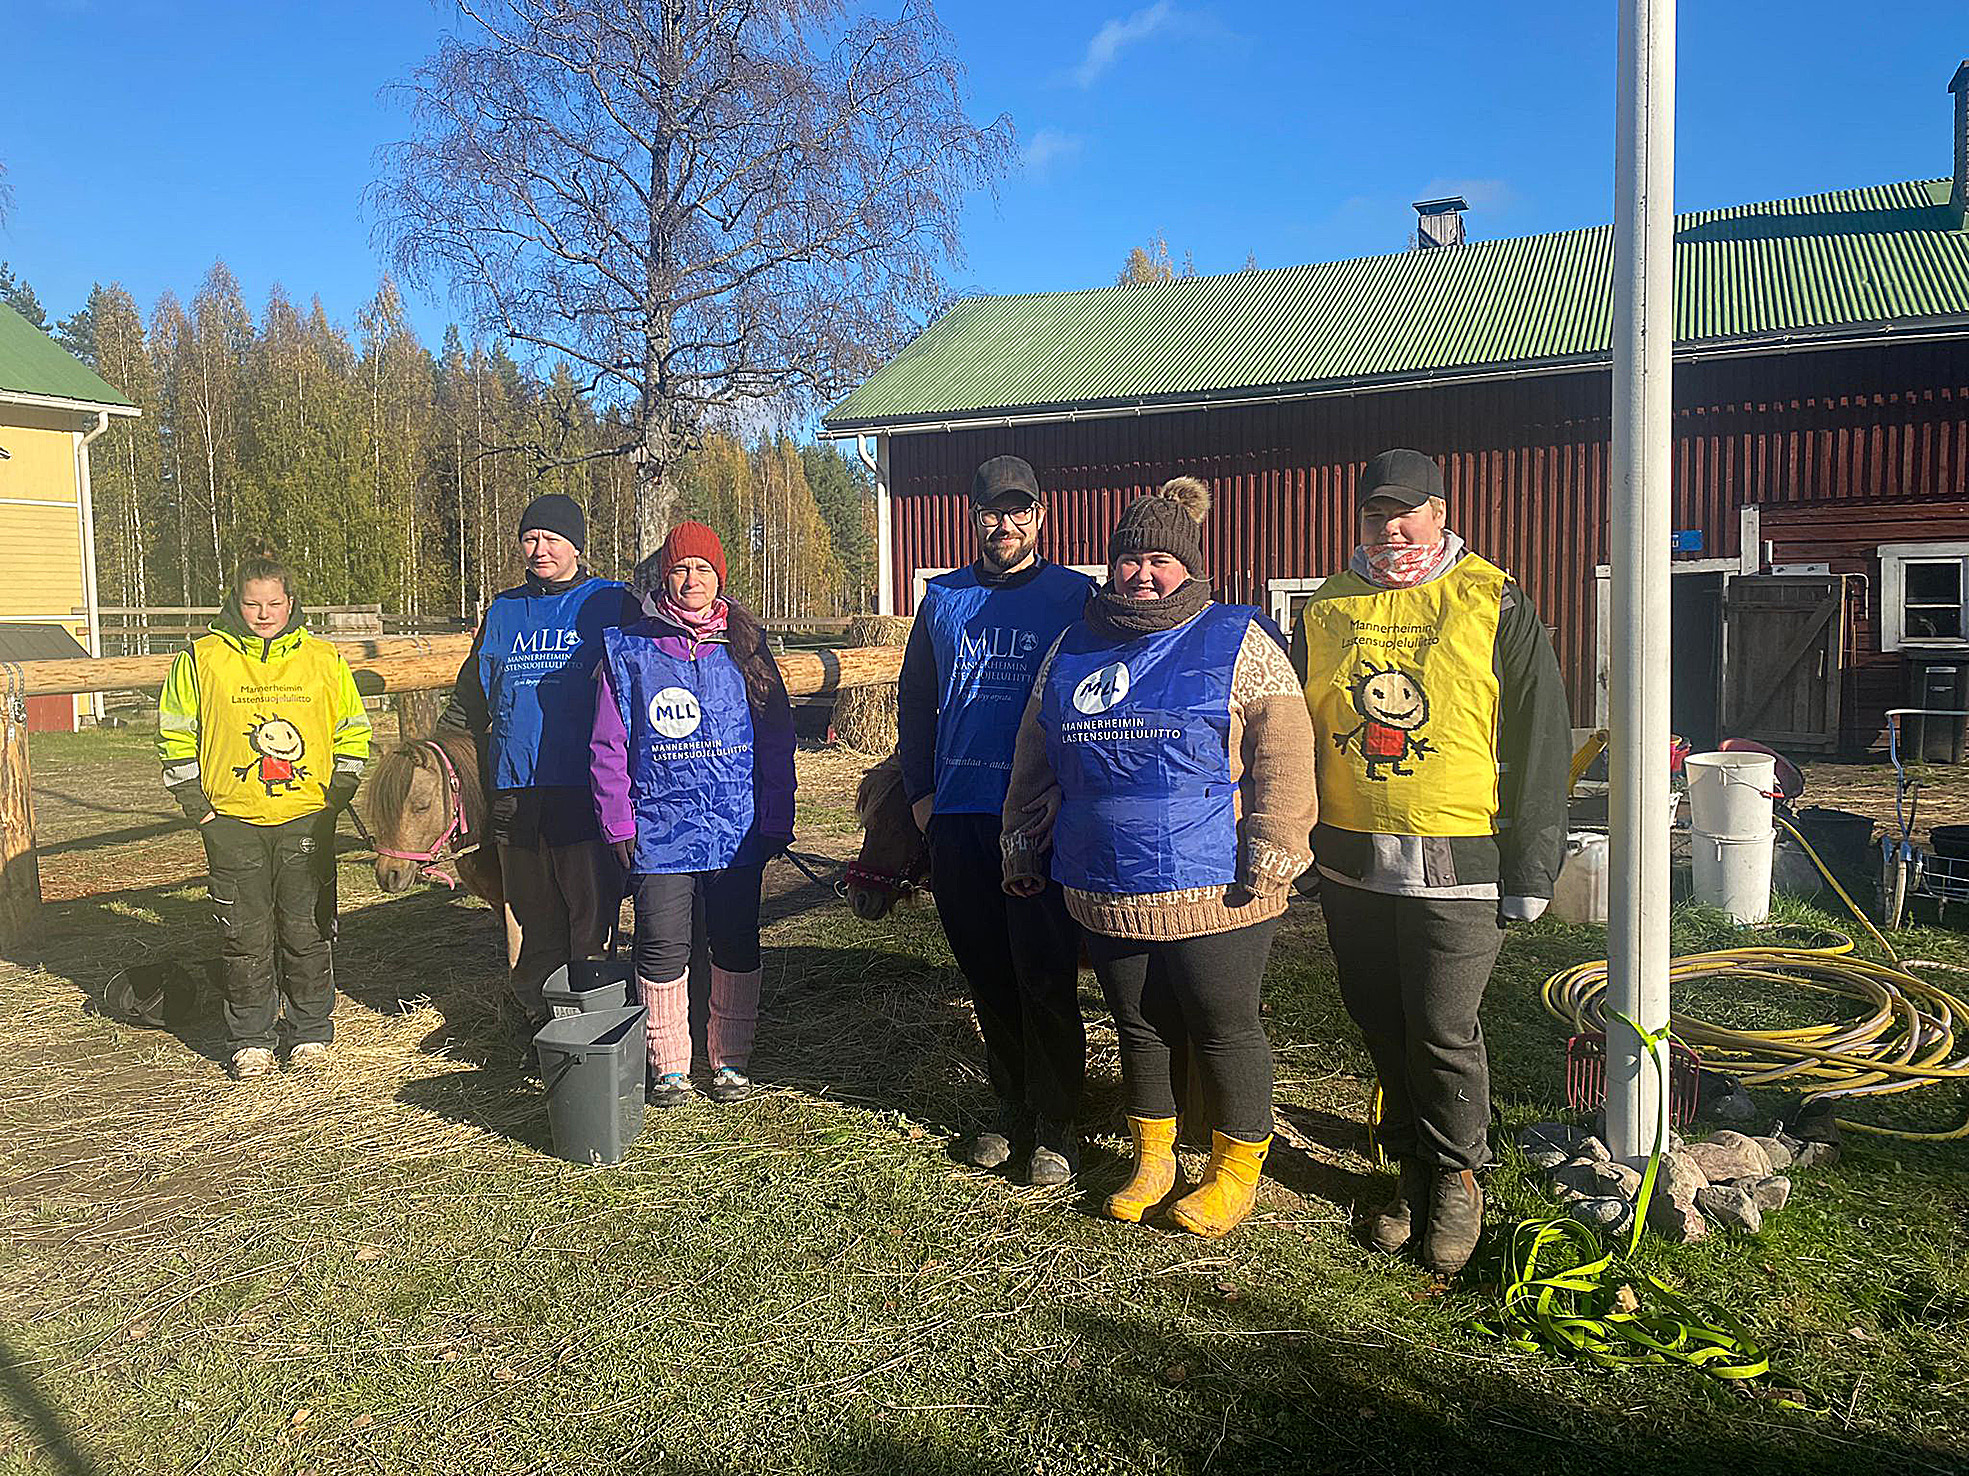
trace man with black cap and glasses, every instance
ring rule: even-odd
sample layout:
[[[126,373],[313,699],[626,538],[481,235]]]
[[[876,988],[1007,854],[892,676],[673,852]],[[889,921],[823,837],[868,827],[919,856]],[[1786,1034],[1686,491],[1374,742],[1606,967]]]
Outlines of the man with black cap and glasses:
[[[1412,1243],[1429,1269],[1452,1275],[1469,1260],[1481,1230],[1483,1201],[1473,1173],[1488,1163],[1489,1079],[1478,1010],[1508,923],[1542,914],[1562,860],[1571,733],[1567,694],[1549,638],[1523,588],[1448,529],[1444,481],[1435,460],[1413,450],[1393,448],[1368,462],[1356,486],[1358,544],[1345,571],[1325,581],[1302,611],[1291,646],[1316,731],[1319,816],[1313,837],[1322,903],[1344,1003],[1364,1034],[1383,1093],[1379,1141],[1400,1165],[1399,1191],[1362,1228],[1367,1243],[1391,1254]]]
[[[1025,1178],[1034,1185],[1064,1185],[1078,1169],[1077,1120],[1085,1071],[1085,1036],[1077,996],[1079,936],[1056,882],[1032,898],[1012,898],[1001,890],[1001,816],[1020,722],[1041,660],[1060,633],[1080,616],[1094,587],[1092,579],[1038,555],[1045,514],[1034,469],[1020,457],[998,455],[977,468],[970,495],[970,517],[978,552],[971,565],[929,580],[916,614],[899,678],[899,749],[904,785],[929,846],[933,887],[942,926],[976,1007],[998,1114],[964,1148],[968,1163],[994,1169],[1023,1154]]]
[[[588,780],[595,670],[601,659],[601,630],[638,619],[642,606],[624,583],[597,578],[580,560],[586,532],[583,510],[572,498],[556,493],[533,498],[520,517],[517,546],[526,579],[491,600],[439,724],[469,732],[478,747],[489,799],[489,839],[498,849],[510,928],[519,934],[509,987],[531,1030],[537,1030],[549,1016],[541,989],[549,976],[569,961],[602,956],[621,903],[623,877],[612,852],[602,841]]]

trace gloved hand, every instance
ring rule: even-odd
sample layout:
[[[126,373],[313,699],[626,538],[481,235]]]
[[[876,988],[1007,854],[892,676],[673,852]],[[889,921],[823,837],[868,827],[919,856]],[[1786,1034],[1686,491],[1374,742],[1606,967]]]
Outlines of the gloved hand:
[[[618,840],[610,843],[612,851],[622,870],[626,872],[630,869],[632,862],[633,842],[626,840]]]
[[[790,850],[794,837],[790,834],[763,835],[760,839],[763,859],[769,859],[782,854]]]
[[[325,787],[324,806],[330,813],[338,813],[352,803],[359,786],[360,776],[338,771]]]
[[[1505,923],[1535,920],[1545,912],[1549,905],[1549,899],[1535,897],[1507,896],[1500,899],[1499,908],[1500,921]]]
[[[912,803],[912,815],[918,831],[925,834],[933,812],[935,795],[927,794]]]

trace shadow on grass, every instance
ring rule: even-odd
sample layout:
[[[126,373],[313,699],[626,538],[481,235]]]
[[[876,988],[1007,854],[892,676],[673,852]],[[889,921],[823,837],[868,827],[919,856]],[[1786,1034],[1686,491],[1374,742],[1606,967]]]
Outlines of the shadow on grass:
[[[48,1467],[63,1476],[101,1476],[107,1469],[85,1451],[57,1411],[48,1403],[8,1342],[0,1338],[0,1395],[11,1421],[28,1432]],[[0,1451],[7,1449],[7,1443],[0,1443]]]

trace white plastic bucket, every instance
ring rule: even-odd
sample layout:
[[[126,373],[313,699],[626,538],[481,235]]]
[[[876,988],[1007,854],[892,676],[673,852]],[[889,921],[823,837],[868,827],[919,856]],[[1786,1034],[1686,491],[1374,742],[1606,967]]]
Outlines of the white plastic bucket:
[[[1557,917],[1574,922],[1604,925],[1607,921],[1609,838],[1604,832],[1576,831],[1567,835],[1564,859],[1554,889],[1550,912]]]
[[[1768,849],[1773,825],[1773,802],[1771,796],[1775,789],[1775,758],[1765,753],[1720,751],[1690,756],[1685,763],[1691,807],[1691,828],[1699,834],[1721,839],[1762,839]]]
[[[1769,828],[1761,837],[1717,837],[1698,832],[1690,837],[1694,896],[1697,901],[1720,908],[1740,924],[1762,923],[1768,916],[1771,901],[1774,834]]]

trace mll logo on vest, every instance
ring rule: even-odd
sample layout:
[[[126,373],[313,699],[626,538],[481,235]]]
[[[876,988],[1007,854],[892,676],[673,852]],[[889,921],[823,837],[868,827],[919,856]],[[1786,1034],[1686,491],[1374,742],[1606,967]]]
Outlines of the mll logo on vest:
[[[663,737],[674,739],[686,738],[697,730],[702,720],[702,710],[696,695],[686,689],[672,686],[662,689],[652,697],[649,706],[649,717],[652,727]]]
[[[540,629],[532,631],[522,630],[516,634],[511,654],[553,654],[573,651],[579,648],[582,642],[581,633],[576,629]]]
[[[1091,673],[1077,685],[1072,695],[1073,706],[1082,714],[1096,714],[1104,712],[1121,702],[1127,695],[1131,683],[1126,665],[1117,661],[1102,667]]]

